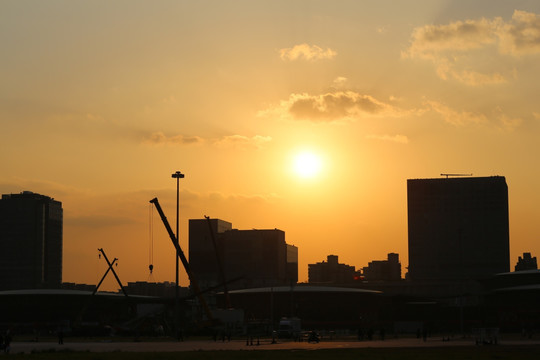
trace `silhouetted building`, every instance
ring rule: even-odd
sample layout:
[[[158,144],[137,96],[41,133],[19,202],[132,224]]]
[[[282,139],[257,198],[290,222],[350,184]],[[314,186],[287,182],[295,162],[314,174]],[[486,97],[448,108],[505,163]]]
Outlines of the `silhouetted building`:
[[[175,282],[152,282],[138,281],[136,282],[128,282],[128,285],[124,287],[124,288],[129,295],[153,296],[158,297],[164,297],[175,298]],[[189,289],[186,287],[179,287],[179,297],[187,297],[189,294]],[[118,292],[121,293],[121,290]]]
[[[397,281],[401,279],[401,265],[399,261],[399,254],[393,253],[389,253],[387,256],[387,260],[378,260],[369,262],[367,267],[363,267],[363,272],[364,280],[369,281]]]
[[[308,264],[308,283],[315,283],[338,284],[344,284],[354,282],[356,274],[355,267],[338,262],[338,256],[334,255],[328,255],[326,263],[325,261],[313,264]]]
[[[214,247],[207,220],[189,220],[189,260],[193,272],[203,289],[222,284],[224,280],[228,282],[227,289],[237,289],[264,286],[291,285],[291,282],[296,283],[298,278],[298,250],[295,246],[286,244],[284,231],[278,229],[262,230],[257,229],[249,230],[243,230],[233,229],[230,223],[217,219],[211,219],[216,243]],[[222,272],[218,269],[221,263]]]
[[[411,179],[407,181],[408,211],[409,278],[413,281],[424,280],[480,279],[489,277],[495,274],[509,271],[508,189],[504,176],[488,177],[447,178],[435,179]]]
[[[528,252],[524,252],[526,253],[523,253],[523,257],[519,256],[517,264],[515,266],[515,271],[536,270],[538,269],[537,262],[537,258],[530,255],[532,254]]]
[[[84,291],[88,291],[92,292],[95,290],[96,286],[95,284],[85,284],[79,283],[63,282],[61,285],[61,289],[64,290],[71,290]]]
[[[228,222],[218,219],[210,219],[210,223],[205,219],[189,219],[189,262],[191,270],[195,274],[201,288],[203,289],[218,285],[222,282],[218,263],[217,240],[219,234],[232,229],[232,224]],[[212,238],[210,227],[214,233]],[[213,243],[213,238],[216,240],[216,244]]]
[[[295,285],[298,281],[298,247],[291,245],[287,244],[287,258],[286,267],[287,279]]]
[[[12,194],[2,195],[0,202],[0,290],[21,289],[60,288],[62,280],[63,212],[62,203],[46,196],[26,191],[20,194]]]

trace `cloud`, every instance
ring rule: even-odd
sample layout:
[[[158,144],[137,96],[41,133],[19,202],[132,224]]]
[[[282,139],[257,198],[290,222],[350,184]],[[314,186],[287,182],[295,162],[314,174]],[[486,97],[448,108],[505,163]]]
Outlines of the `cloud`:
[[[523,119],[518,117],[508,115],[508,114],[504,113],[503,108],[497,107],[494,112],[493,117],[497,119],[499,128],[504,131],[511,132],[523,124]],[[534,112],[533,115],[534,117]]]
[[[512,19],[509,23],[503,23],[501,27],[498,30],[497,34],[500,40],[500,48],[501,52],[510,54],[515,56],[519,56],[527,54],[531,54],[540,53],[540,15],[519,10],[515,10]]]
[[[339,76],[333,80],[333,86],[338,89],[340,89],[344,87],[348,80],[346,77]]]
[[[198,136],[188,136],[180,135],[168,136],[160,132],[154,132],[144,138],[144,143],[155,145],[164,145],[183,146],[209,144],[221,147],[252,148],[261,148],[266,143],[270,142],[272,138],[268,136],[256,135],[251,137],[240,135],[230,135],[215,139],[209,138],[206,139]]]
[[[408,144],[409,140],[407,136],[397,134],[399,135],[367,135],[366,138],[393,142],[401,144]]]
[[[168,136],[161,132],[154,132],[145,138],[143,141],[150,144],[159,145],[167,144],[172,145],[190,145],[201,144],[205,140],[197,136],[192,136],[178,135]]]
[[[500,17],[490,19],[482,18],[474,20],[457,21],[444,25],[428,25],[414,29],[411,36],[411,42],[409,48],[401,54],[403,58],[415,58],[432,61],[435,65],[438,76],[444,80],[452,79],[473,86],[504,83],[511,75],[512,71],[503,68],[486,70],[493,61],[492,52],[517,57],[527,54],[540,54],[540,18],[537,14],[516,10],[510,21],[506,22]],[[501,65],[495,63],[496,67]]]
[[[250,137],[245,136],[241,135],[233,135],[229,136],[225,136],[220,139],[214,141],[215,144],[220,147],[224,147],[249,148],[254,148],[258,149],[262,147],[266,143],[270,142],[273,139],[269,136],[263,136],[257,135]]]
[[[510,132],[521,126],[524,122],[522,118],[506,114],[499,106],[495,108],[487,114],[476,112],[456,110],[438,101],[427,101],[423,104],[426,106],[423,112],[432,111],[441,115],[446,122],[455,126],[485,125],[489,125],[499,129],[500,130]]]
[[[303,43],[295,46],[291,48],[284,48],[279,50],[280,56],[281,59],[287,61],[287,60],[292,61],[300,59],[304,59],[310,61],[325,59],[330,59],[334,58],[337,54],[337,52],[329,48],[325,50],[320,47],[316,45],[310,45]]]
[[[487,118],[484,114],[476,113],[465,111],[457,111],[439,102],[435,101],[427,101],[426,104],[429,108],[442,116],[445,121],[453,125],[458,126],[462,126],[472,124],[480,124],[487,123]]]
[[[225,194],[217,192],[212,192],[205,196],[204,197],[208,200],[214,202],[231,202],[243,204],[249,203],[256,204],[267,203],[271,203],[276,201],[280,199],[279,195],[271,193],[265,195],[255,194],[251,195],[241,194]]]
[[[271,116],[289,119],[308,120],[318,122],[330,122],[345,119],[353,119],[364,116],[376,117],[385,116],[392,116],[394,117],[403,115],[405,111],[397,108],[387,103],[380,101],[369,95],[360,94],[353,91],[338,91],[317,95],[312,95],[304,93],[300,94],[291,94],[287,100],[282,100],[278,106],[259,112],[259,116]]]

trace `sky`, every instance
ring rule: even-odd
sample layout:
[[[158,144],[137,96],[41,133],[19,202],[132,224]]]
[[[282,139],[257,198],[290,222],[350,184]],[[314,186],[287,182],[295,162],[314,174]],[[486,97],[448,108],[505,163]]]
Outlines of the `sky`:
[[[510,251],[511,269],[524,251],[540,257],[540,168],[538,164],[540,132],[540,1],[447,1],[429,0],[393,1],[241,0],[163,1],[51,1],[1,0],[0,11],[0,194],[34,191],[62,201],[64,212],[63,281],[96,284],[108,267],[96,249],[103,248],[110,259],[119,258],[116,269],[123,283],[138,281],[174,281],[175,251],[150,200],[157,196],[173,228],[176,220],[176,181],[170,174],[180,170],[186,177],[180,180],[180,246],[188,253],[188,219],[217,218],[231,222],[238,229],[282,229],[287,242],[299,248],[299,281],[307,281],[307,264],[324,261],[331,254],[339,256],[339,262],[361,268],[373,260],[384,260],[391,251],[400,254],[403,276],[408,264],[406,179],[440,177],[440,173],[463,173],[475,176],[505,176],[509,189]],[[113,278],[104,283],[104,288],[117,288]],[[181,285],[188,285],[186,273],[180,270]]]

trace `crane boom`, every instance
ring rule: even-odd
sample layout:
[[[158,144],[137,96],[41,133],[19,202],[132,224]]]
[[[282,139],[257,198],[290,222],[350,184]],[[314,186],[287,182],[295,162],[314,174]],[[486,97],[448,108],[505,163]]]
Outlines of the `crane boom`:
[[[157,198],[155,198],[149,201],[154,204],[168,233],[171,240],[176,250],[177,255],[180,259],[188,276],[194,291],[202,305],[207,316],[210,321],[214,320],[211,312],[204,298],[201,293],[198,283],[192,272],[188,262],[179,244],[178,240],[173,232],[165,215],[159,203]]]
[[[109,267],[105,275],[107,274],[109,270],[111,270],[116,280],[125,296],[128,297],[128,295],[118,276],[115,271],[112,264],[107,257],[103,249],[99,247],[98,251],[100,251],[103,255]],[[113,261],[113,263],[117,260],[116,257]],[[97,288],[96,286],[96,290],[97,292]]]

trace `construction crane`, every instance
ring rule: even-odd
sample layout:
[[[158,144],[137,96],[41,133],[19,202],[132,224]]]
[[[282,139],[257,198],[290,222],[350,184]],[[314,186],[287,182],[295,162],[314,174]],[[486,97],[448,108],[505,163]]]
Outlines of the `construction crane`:
[[[442,176],[446,176],[447,180],[450,177],[468,177],[473,175],[472,173],[470,174],[460,174],[444,173],[439,174]]]
[[[211,322],[215,322],[212,314],[202,294],[199,286],[197,281],[192,272],[189,264],[179,244],[178,240],[173,232],[165,215],[159,203],[157,198],[155,198],[149,201],[154,204],[168,233],[171,240],[176,250],[177,255],[180,259],[191,283],[191,285],[201,304],[209,321]]]
[[[113,267],[116,263],[118,259],[114,258],[112,262],[110,262],[103,249],[99,247],[98,251],[101,253],[99,255],[100,259],[102,254],[107,263],[108,267],[106,271],[97,285],[93,291],[91,295],[83,306],[77,317],[77,323],[80,323],[95,294],[96,294],[101,285],[110,271],[112,271],[116,280],[122,291],[127,300],[129,297],[125,289]]]
[[[112,271],[115,278],[122,291],[126,298],[128,295],[118,276],[113,267],[114,263],[118,260],[114,258],[112,263],[110,262],[102,248],[99,248],[98,251],[102,254],[108,265],[108,268],[101,280],[94,290],[92,294],[93,295],[96,293],[99,287],[107,275],[109,271]]]

